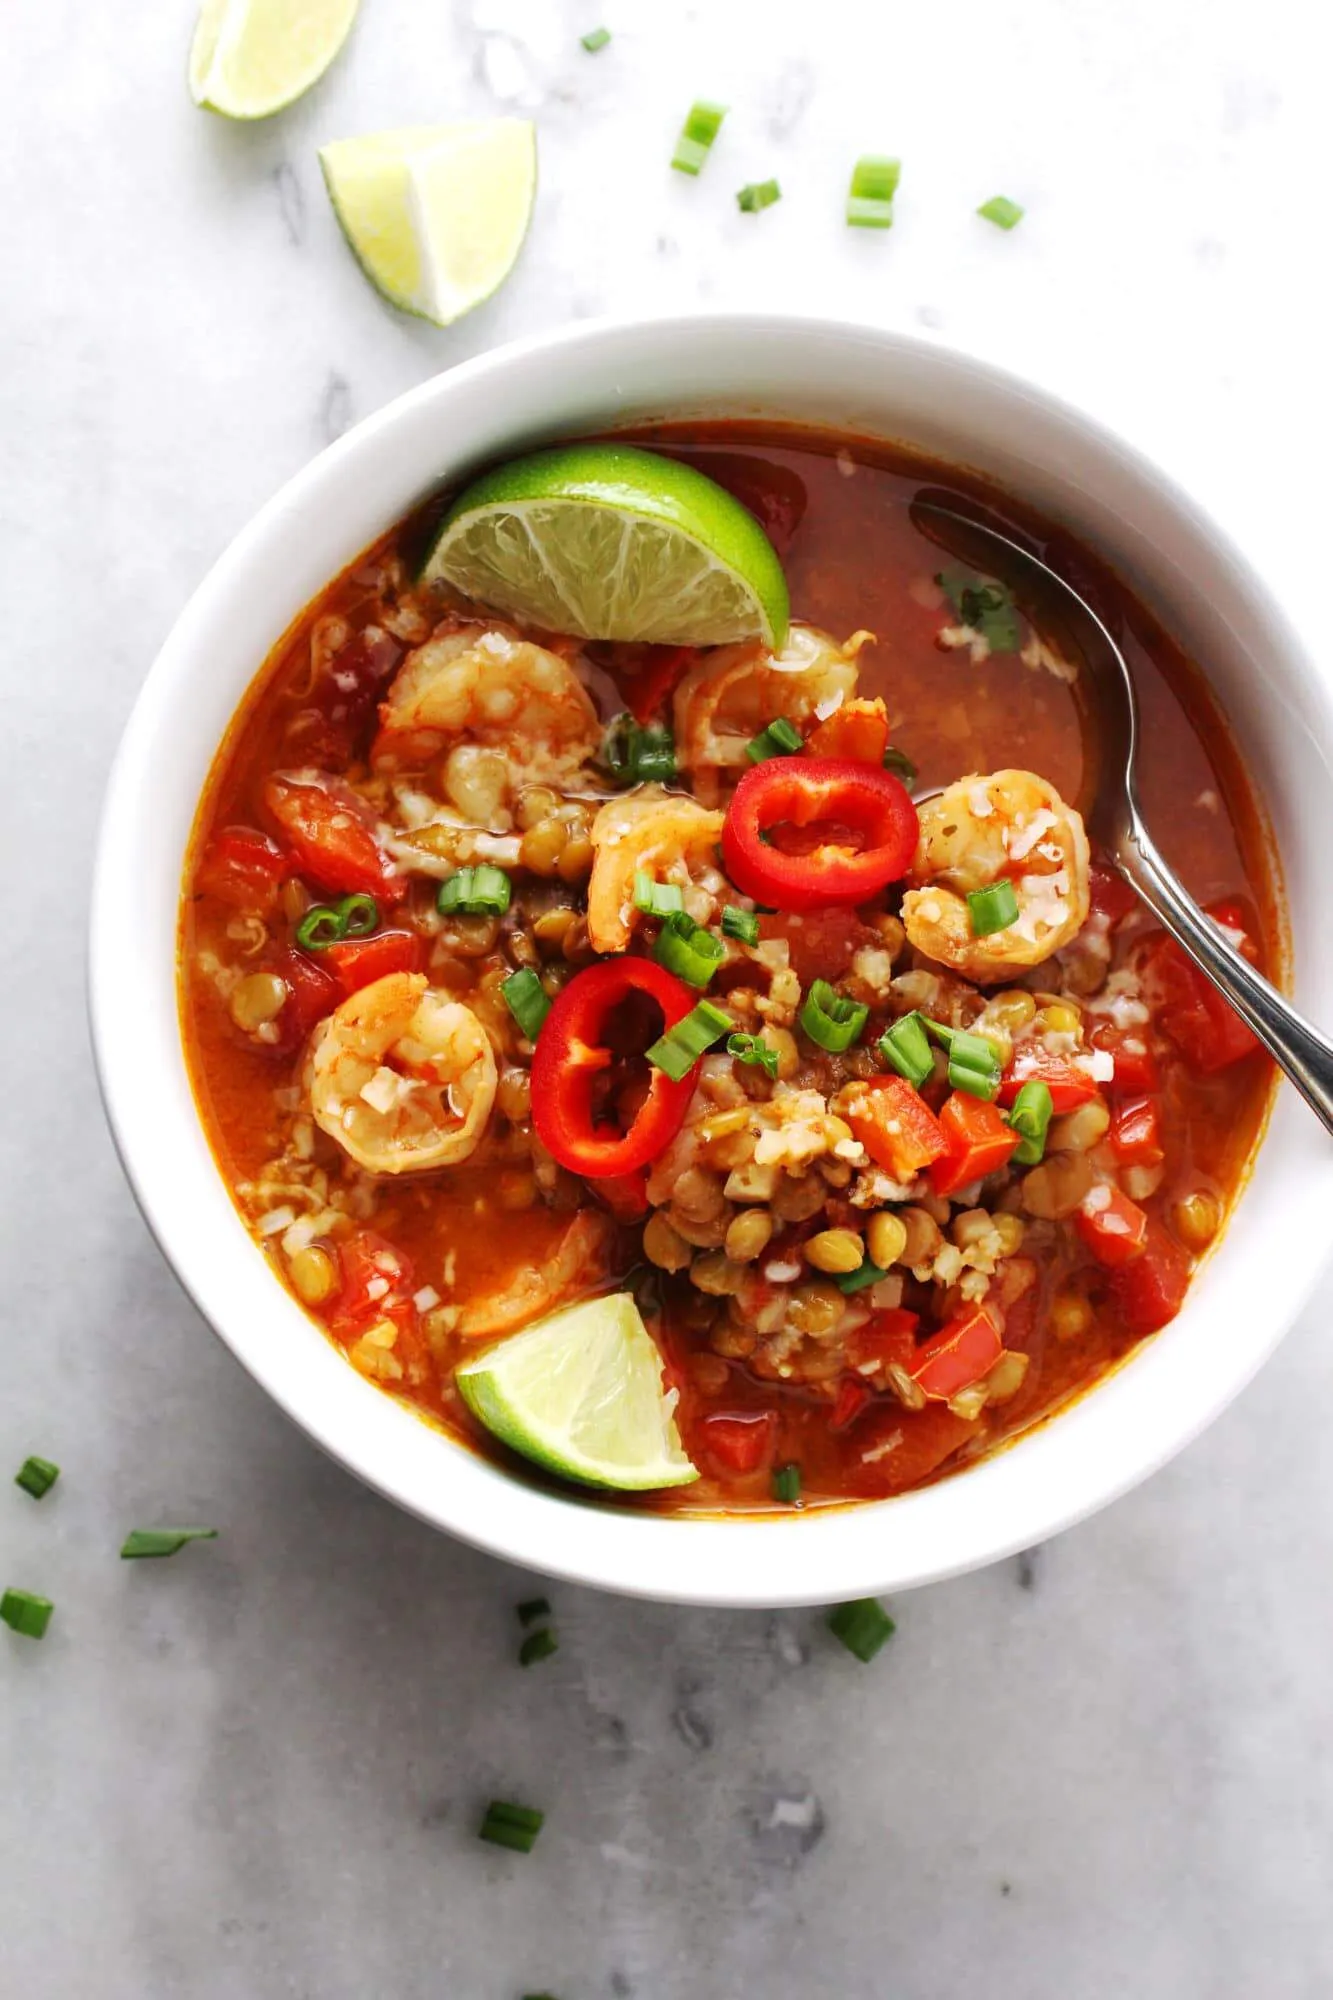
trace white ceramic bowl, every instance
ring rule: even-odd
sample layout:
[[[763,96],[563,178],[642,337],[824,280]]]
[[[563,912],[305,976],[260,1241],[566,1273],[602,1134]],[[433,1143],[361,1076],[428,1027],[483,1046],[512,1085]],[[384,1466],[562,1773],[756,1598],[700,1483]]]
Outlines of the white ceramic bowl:
[[[1207,668],[1270,807],[1286,872],[1301,1001],[1316,1018],[1333,1019],[1333,929],[1322,912],[1333,833],[1333,792],[1321,747],[1333,741],[1328,699],[1293,634],[1241,555],[1176,487],[1113,436],[1027,383],[935,346],[869,329],[792,317],[728,316],[581,325],[504,348],[433,379],[358,426],[294,478],[237,538],[191,599],[147,678],[112,773],[95,872],[90,971],[94,1041],[105,1101],[122,1158],[150,1228],[199,1307],[257,1381],[323,1447],[371,1485],[425,1520],[526,1566],[629,1593],[683,1601],[762,1605],[833,1601],[944,1577],[1038,1542],[1130,1488],[1202,1430],[1259,1367],[1312,1289],[1331,1236],[1333,1149],[1286,1089],[1236,1215],[1177,1320],[1092,1393],[1019,1444],[959,1476],[897,1500],[760,1521],[650,1517],[587,1498],[543,1491],[480,1460],[363,1381],[275,1281],[233,1210],[196,1116],[182,1051],[176,1000],[176,934],[183,856],[211,761],[251,678],[291,619],[360,550],[445,480],[563,433],[585,433],[657,415],[763,414],[828,423],[905,442],[988,473],[1103,549]]]

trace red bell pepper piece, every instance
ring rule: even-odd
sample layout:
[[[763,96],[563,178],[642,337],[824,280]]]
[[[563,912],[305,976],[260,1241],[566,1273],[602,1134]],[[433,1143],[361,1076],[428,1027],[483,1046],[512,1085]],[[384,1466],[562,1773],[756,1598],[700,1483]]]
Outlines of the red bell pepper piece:
[[[320,955],[339,981],[344,994],[348,996],[383,977],[399,972],[415,973],[423,969],[425,953],[424,942],[416,932],[402,930],[387,930],[364,939],[349,940],[329,946]]]
[[[806,911],[832,904],[860,904],[906,874],[916,850],[919,820],[909,795],[898,779],[885,770],[844,758],[773,757],[745,772],[733,796],[723,826],[722,845],[726,871],[738,888],[758,901],[789,911]],[[784,836],[808,851],[783,851]]]
[[[1149,1217],[1145,1243],[1141,1255],[1109,1274],[1109,1293],[1128,1331],[1141,1335],[1157,1331],[1177,1315],[1186,1295],[1191,1264],[1183,1248],[1155,1218]]]
[[[750,1413],[714,1413],[705,1418],[700,1428],[704,1450],[729,1473],[742,1476],[756,1472],[772,1454],[778,1423],[776,1411]]]
[[[947,1195],[1005,1166],[1018,1145],[1021,1137],[1005,1121],[996,1105],[961,1091],[954,1091],[939,1112],[939,1123],[945,1138],[945,1149],[930,1166],[931,1185],[936,1195]]]
[[[907,1182],[944,1152],[947,1142],[940,1124],[919,1094],[903,1077],[887,1076],[870,1079],[849,1089],[843,1100],[843,1115],[871,1158],[901,1182]]]
[[[266,783],[263,802],[292,849],[299,872],[322,888],[339,893],[367,893],[391,905],[401,901],[407,890],[407,882],[378,844],[364,806],[352,791],[335,783],[307,781],[274,774]]]
[[[1157,1090],[1159,1080],[1157,1064],[1146,1038],[1146,1028],[1120,1029],[1107,1025],[1093,1027],[1090,1036],[1091,1046],[1112,1055],[1115,1068],[1114,1076],[1103,1088],[1115,1094],[1137,1095]]]
[[[1025,1082],[1035,1079],[1045,1082],[1051,1092],[1053,1112],[1057,1115],[1074,1109],[1098,1096],[1098,1085],[1086,1070],[1076,1065],[1070,1057],[1049,1053],[1037,1038],[1017,1045],[1003,1075],[998,1100],[1006,1108],[1012,1105]]]
[[[265,913],[273,907],[280,884],[292,871],[292,859],[265,833],[246,826],[225,827],[207,846],[196,879],[198,889],[241,910]]]
[[[884,702],[880,699],[854,698],[843,702],[839,708],[817,724],[806,739],[805,752],[812,757],[845,759],[881,767],[889,739],[889,724]]]
[[[661,1022],[640,1040],[643,1049],[692,1010],[696,996],[679,980],[651,960],[628,956],[598,962],[577,975],[558,995],[538,1037],[531,1069],[532,1112],[537,1134],[552,1156],[569,1170],[594,1179],[621,1177],[645,1167],[664,1150],[681,1126],[695,1085],[692,1070],[677,1082],[649,1065],[646,1090],[626,1130],[614,1121],[614,1106],[597,1106],[598,1091],[621,1050],[623,1027],[612,1044],[618,1014],[635,999],[650,1001]]]
[[[1099,1184],[1091,1189],[1074,1216],[1075,1227],[1088,1250],[1104,1266],[1114,1269],[1126,1265],[1143,1254],[1147,1243],[1148,1216],[1135,1202],[1111,1185]]]
[[[1117,1105],[1113,1113],[1108,1135],[1110,1146],[1117,1160],[1123,1164],[1157,1165],[1164,1157],[1158,1100],[1154,1096],[1144,1095],[1128,1099]]]
[[[1002,1339],[997,1324],[986,1306],[977,1306],[952,1319],[918,1349],[911,1375],[930,1401],[947,1401],[983,1378],[992,1369],[1002,1353]]]
[[[1202,1074],[1211,1074],[1244,1058],[1260,1048],[1256,1038],[1226,1000],[1173,939],[1164,939],[1151,962],[1151,976],[1161,996],[1156,1016],[1160,1027],[1181,1051],[1192,1068]],[[1246,929],[1246,917],[1238,902],[1227,901],[1208,906],[1207,914],[1230,931],[1240,934],[1232,940],[1243,957],[1257,966],[1260,956]]]

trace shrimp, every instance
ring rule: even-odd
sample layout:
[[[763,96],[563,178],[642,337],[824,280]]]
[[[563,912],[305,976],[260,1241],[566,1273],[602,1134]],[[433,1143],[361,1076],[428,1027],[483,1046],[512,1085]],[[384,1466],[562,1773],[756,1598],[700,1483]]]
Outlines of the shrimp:
[[[379,710],[381,727],[370,752],[373,767],[388,771],[420,769],[459,740],[494,746],[527,772],[569,770],[590,758],[600,743],[601,727],[595,707],[568,658],[524,638],[508,625],[445,624],[406,658]]]
[[[724,813],[706,809],[688,796],[642,794],[607,802],[598,812],[591,829],[594,858],[589,885],[587,918],[590,940],[599,953],[616,953],[626,950],[637,915],[633,896],[635,872],[641,869],[660,878],[685,882],[712,875],[722,887],[714,851],[721,834]]]
[[[311,1107],[317,1123],[362,1167],[371,1173],[398,1174],[454,1165],[469,1157],[482,1135],[495,1098],[498,1074],[492,1045],[471,1009],[430,988],[424,974],[395,972],[361,989],[341,1004],[317,1030],[311,1044],[308,1073]]]
[[[840,647],[828,634],[810,625],[792,624],[782,653],[775,656],[753,640],[711,650],[680,682],[674,694],[674,726],[679,764],[692,774],[697,795],[707,804],[715,804],[720,792],[719,771],[746,769],[748,741],[779,716],[799,723],[833,711],[857,691],[857,654],[875,635],[858,630]]]
[[[1008,769],[985,776],[969,775],[921,807],[919,842],[901,912],[908,939],[919,952],[978,983],[998,981],[1045,960],[1071,941],[1089,914],[1089,847],[1081,818],[1045,780],[1027,771]],[[1005,878],[1013,882],[1019,914],[1013,923],[985,937],[974,936],[966,895]]]
[[[586,1289],[593,1281],[604,1277],[606,1258],[614,1226],[609,1216],[586,1209],[574,1215],[554,1254],[540,1266],[524,1267],[505,1290],[463,1306],[457,1329],[464,1338],[476,1338],[510,1332],[553,1310],[573,1293]]]

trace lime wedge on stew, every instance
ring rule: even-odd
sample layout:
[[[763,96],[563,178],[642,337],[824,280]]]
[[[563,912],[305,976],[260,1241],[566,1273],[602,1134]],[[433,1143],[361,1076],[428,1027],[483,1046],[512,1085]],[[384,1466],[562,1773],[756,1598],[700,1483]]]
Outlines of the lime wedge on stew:
[[[357,11],[358,0],[203,0],[190,53],[189,82],[194,103],[235,119],[260,119],[293,102],[321,76],[344,45]]]
[[[589,638],[709,646],[757,637],[777,651],[786,639],[789,597],[779,558],[754,517],[721,487],[689,466],[632,446],[607,443],[560,447],[509,462],[482,476],[453,501],[425,565],[425,577],[441,577],[472,599],[540,628]]]
[[[684,1453],[662,1379],[662,1361],[631,1296],[616,1293],[566,1309],[532,1325],[457,1370],[456,1382],[470,1409],[495,1436],[537,1465],[580,1483],[628,1492],[690,1484],[699,1474]]]
[[[536,190],[536,142],[534,125],[521,119],[494,119],[403,129],[328,144],[318,154],[331,201],[350,247],[373,285],[393,305],[442,326],[451,323],[493,294],[512,269],[527,232]]]

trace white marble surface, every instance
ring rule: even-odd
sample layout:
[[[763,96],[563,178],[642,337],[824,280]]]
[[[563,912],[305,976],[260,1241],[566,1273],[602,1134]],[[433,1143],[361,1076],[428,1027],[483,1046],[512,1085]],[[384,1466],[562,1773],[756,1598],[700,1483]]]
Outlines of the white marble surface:
[[[202,570],[260,501],[329,437],[428,373],[508,336],[603,310],[800,300],[919,330],[1024,368],[1106,416],[1186,478],[1255,552],[1301,622],[1320,623],[1328,581],[1327,66],[1310,0],[964,0],[907,7],[718,0],[677,9],[640,0],[371,0],[337,71],[287,116],[235,130],[193,111],[182,84],[191,0],[136,7],[10,0],[0,70],[0,522],[5,627],[0,807],[10,973],[0,992],[6,1072],[0,1138],[5,1345],[0,1472],[37,1449],[66,1468],[41,1507],[0,1484],[0,1580],[47,1591],[59,1607],[44,1645],[0,1634],[1,1991],[34,2000],[507,2000],[545,1989],[565,2000],[936,1999],[982,1990],[996,2000],[1301,2000],[1333,1991],[1327,1885],[1333,1854],[1333,1468],[1327,1314],[1314,1309],[1238,1408],[1148,1488],[1028,1559],[902,1600],[894,1645],[867,1671],[827,1641],[816,1615],[684,1614],[558,1589],[559,1655],[528,1674],[513,1666],[520,1577],[401,1518],[325,1461],[266,1404],[188,1307],[139,1223],[102,1128],[84,1043],[81,972],[89,848],[106,764],[147,662]],[[530,246],[504,294],[447,334],[392,316],[361,282],[328,213],[313,150],[324,139],[387,125],[518,107],[540,119],[543,187]],[[848,234],[839,218],[849,160],[863,149],[904,156],[898,224],[890,236]],[[219,1522],[224,1538],[166,1565],[121,1566],[114,1552],[127,1525],[176,1515]],[[479,1846],[473,1826],[492,1793],[544,1803],[551,1820],[529,1860]],[[703,179],[665,170],[680,115],[698,93],[736,107]],[[1030,205],[1023,228],[1005,238],[970,215],[997,189]],[[736,214],[733,190],[775,172],[785,199],[759,218]],[[616,40],[590,59],[575,37],[604,17]]]

